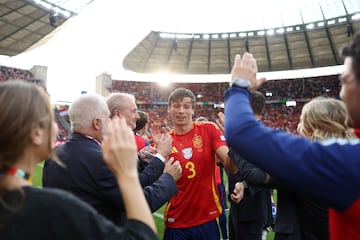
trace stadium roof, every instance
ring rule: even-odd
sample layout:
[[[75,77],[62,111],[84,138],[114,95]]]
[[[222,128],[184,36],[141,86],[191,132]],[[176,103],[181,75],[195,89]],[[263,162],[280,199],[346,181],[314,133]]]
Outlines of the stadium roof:
[[[35,57],[40,59],[37,64],[52,64],[52,70],[56,67],[63,69],[66,64],[73,66],[71,60],[83,62],[86,70],[107,71],[121,75],[132,72],[143,73],[215,74],[228,74],[235,54],[248,50],[254,54],[257,59],[260,72],[299,69],[338,65],[343,63],[338,54],[339,47],[350,40],[353,32],[360,30],[360,0],[303,0],[297,1],[269,0],[252,0],[247,2],[235,0],[224,0],[220,2],[215,0],[184,0],[179,4],[170,4],[168,0],[158,0],[154,2],[143,0],[126,2],[115,0],[110,1],[76,0],[0,0],[0,55],[15,56],[6,60],[8,64],[34,62]],[[64,37],[52,46],[52,50],[26,56],[18,53],[35,49],[57,34]],[[93,54],[90,64],[79,52]],[[57,63],[57,59],[67,59],[66,62]],[[86,67],[96,61],[96,67]],[[79,14],[74,21],[67,21]],[[91,7],[82,10],[92,2]],[[26,61],[27,56],[31,56],[30,60]],[[99,62],[92,59],[103,59]],[[70,48],[71,43],[76,47]]]
[[[127,55],[123,61],[123,68],[139,73],[165,73],[188,74],[228,74],[233,64],[233,59],[235,54],[249,51],[254,54],[261,72],[302,69],[309,68],[339,65],[344,63],[340,57],[338,51],[342,44],[348,42],[355,31],[360,31],[360,0],[325,0],[321,1],[313,1],[295,8],[274,4],[270,1],[263,1],[274,5],[270,6],[256,7],[264,11],[256,14],[250,10],[253,16],[245,15],[246,11],[239,11],[235,19],[231,18],[231,9],[229,9],[229,24],[224,26],[224,30],[216,32],[209,31],[187,32],[181,30],[182,21],[186,18],[192,16],[197,13],[189,10],[183,18],[177,22],[177,31],[150,31]],[[207,19],[202,18],[203,29],[209,29],[204,25],[216,26],[217,14],[209,14]],[[176,15],[180,10],[177,6],[171,14]],[[239,23],[235,29],[233,22]],[[296,1],[287,1],[293,5]],[[236,6],[232,7],[236,9],[241,9]],[[207,7],[203,6],[203,12]],[[163,21],[167,21],[166,15]]]
[[[55,34],[58,28],[66,22],[70,18],[76,15],[94,0],[10,0],[0,0],[0,55],[14,56],[27,50],[32,47],[40,45],[45,42]]]

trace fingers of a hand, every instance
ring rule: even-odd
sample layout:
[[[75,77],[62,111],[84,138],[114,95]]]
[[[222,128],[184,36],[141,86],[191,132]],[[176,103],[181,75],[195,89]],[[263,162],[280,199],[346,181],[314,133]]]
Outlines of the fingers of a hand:
[[[268,80],[264,77],[259,79],[258,80],[259,84],[261,85],[267,81]]]
[[[165,138],[164,134],[161,134],[159,140],[161,142],[163,142]]]
[[[249,71],[255,72],[255,69],[257,69],[256,62],[252,55],[253,54],[247,53],[245,53],[243,57],[243,59],[241,65],[242,66],[248,69],[249,69]]]
[[[161,132],[163,133],[167,133],[168,131],[166,127],[161,127]]]
[[[177,166],[182,172],[182,168],[179,161],[178,160],[174,162],[173,165]]]
[[[242,62],[240,54],[236,54],[235,56],[233,68],[235,68],[241,65],[241,61]]]
[[[255,58],[253,58],[253,60],[252,65],[254,66],[252,66],[254,71],[257,72],[258,72],[258,70],[257,63]]]
[[[235,190],[237,190],[237,191],[241,189],[241,185],[244,183],[240,182],[236,182],[235,187],[234,191]]]
[[[166,133],[165,134],[165,138],[169,144],[172,144],[172,138],[170,134]]]
[[[223,112],[219,112],[218,115],[219,119],[222,120],[224,119],[224,113]]]
[[[114,140],[113,141],[114,137],[113,123],[111,119],[107,120],[106,131],[106,135],[103,140],[102,143],[102,147],[104,155],[104,158],[106,158],[109,156],[109,152],[110,152],[112,147],[110,146],[113,144]]]
[[[175,157],[172,157],[168,159],[166,164],[171,165],[173,164],[174,158]]]
[[[117,143],[122,147],[127,147],[132,148],[136,147],[136,144],[134,135],[132,130],[127,124],[125,118],[120,118],[117,120],[115,119],[114,129],[117,134]]]
[[[108,142],[109,144],[108,140],[108,136],[104,136],[102,142],[101,146],[103,155],[103,157],[105,160],[108,159],[109,149]]]
[[[182,174],[182,168],[179,161],[175,161],[172,166],[176,169],[177,174],[177,178],[180,178]]]
[[[231,196],[231,200],[236,203],[239,203],[240,199],[236,197],[236,196],[232,194]]]

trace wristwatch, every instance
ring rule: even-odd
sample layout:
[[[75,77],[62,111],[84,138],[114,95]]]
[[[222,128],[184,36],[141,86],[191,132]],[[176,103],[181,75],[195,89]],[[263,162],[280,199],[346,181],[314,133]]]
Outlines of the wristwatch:
[[[248,89],[250,88],[250,82],[251,81],[247,80],[241,78],[237,78],[233,80],[231,85],[232,87],[236,87]]]

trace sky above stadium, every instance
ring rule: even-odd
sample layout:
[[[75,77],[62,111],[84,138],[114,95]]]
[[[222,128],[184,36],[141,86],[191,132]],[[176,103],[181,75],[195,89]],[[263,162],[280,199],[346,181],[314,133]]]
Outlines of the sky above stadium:
[[[243,30],[251,30],[278,26],[300,23],[298,11],[299,6],[304,8],[304,18],[312,19],[316,18],[312,12],[307,10],[319,6],[319,1],[309,0],[294,1],[272,0],[223,0],[219,1],[211,0],[186,0],[180,1],[158,0],[154,1],[142,0],[123,1],[115,0],[95,0],[77,16],[71,19],[62,26],[54,37],[40,47],[11,58],[4,58],[0,60],[2,65],[28,69],[35,65],[48,66],[48,89],[51,95],[52,101],[71,101],[79,95],[82,91],[95,92],[95,80],[97,76],[105,72],[111,74],[113,79],[127,79],[129,73],[122,68],[122,62],[126,54],[130,52],[150,31],[165,31],[183,33],[200,33],[227,32]],[[335,6],[332,14],[340,15],[343,13],[337,13]]]

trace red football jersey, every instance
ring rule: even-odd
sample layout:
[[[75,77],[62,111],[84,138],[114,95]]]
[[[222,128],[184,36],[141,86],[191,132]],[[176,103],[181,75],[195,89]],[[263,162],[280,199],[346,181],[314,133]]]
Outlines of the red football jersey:
[[[147,145],[146,142],[146,141],[143,137],[136,133],[135,134],[135,138],[137,146],[138,152]]]
[[[225,139],[222,133],[217,126],[217,125],[211,122],[194,122],[192,130],[183,135],[179,135],[172,131],[171,134],[173,138],[172,143],[173,147],[169,157],[174,157],[174,159],[179,161],[182,167],[182,176],[177,182],[178,190],[178,194],[169,201],[165,209],[165,223],[167,227],[180,228],[196,226],[214,219],[218,217],[222,211],[222,209],[214,176],[216,163],[215,158],[215,151],[220,147],[226,145]]]

